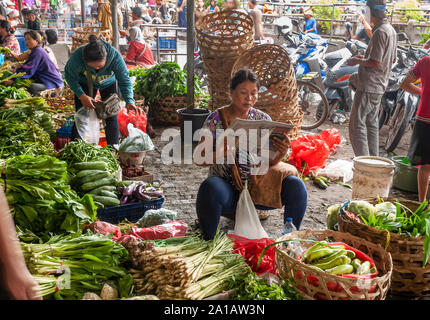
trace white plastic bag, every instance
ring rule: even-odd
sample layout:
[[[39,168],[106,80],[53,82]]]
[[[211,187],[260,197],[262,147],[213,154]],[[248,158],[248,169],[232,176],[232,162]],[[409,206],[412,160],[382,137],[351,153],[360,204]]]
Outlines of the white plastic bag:
[[[341,181],[345,184],[353,178],[353,162],[339,159],[330,163],[324,168],[317,171],[317,175],[318,174],[324,175],[333,181]]]
[[[241,193],[237,204],[235,221],[234,234],[250,239],[254,239],[269,238],[266,232],[262,226],[260,221],[258,215],[247,187],[248,182],[246,181],[243,191]]]
[[[121,142],[119,146],[119,151],[123,152],[132,153],[137,153],[152,150],[154,150],[154,146],[151,139],[148,134],[144,133],[143,131],[139,129],[134,127],[132,123],[128,123],[127,128],[129,133],[128,137],[124,138]]]
[[[83,140],[89,143],[98,145],[100,136],[100,123],[95,110],[94,109],[88,110],[82,107],[75,113],[74,118],[75,124],[79,135]]]

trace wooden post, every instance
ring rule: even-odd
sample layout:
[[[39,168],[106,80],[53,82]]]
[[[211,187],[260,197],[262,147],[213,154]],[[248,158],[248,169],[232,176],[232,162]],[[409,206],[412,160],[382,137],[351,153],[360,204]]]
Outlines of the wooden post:
[[[195,29],[194,24],[195,26],[194,13],[194,0],[188,0],[186,5],[187,9],[187,103],[189,108],[194,108],[194,49]]]
[[[82,23],[82,28],[85,25],[86,21],[86,15],[85,4],[85,0],[81,0],[81,7]]]
[[[118,51],[119,49],[119,35],[118,18],[117,14],[118,8],[117,4],[118,4],[117,0],[110,0],[112,16],[112,21],[113,39],[112,44]]]
[[[22,0],[18,0],[18,7],[20,20],[23,24],[24,22],[23,17],[21,12],[22,8]]]

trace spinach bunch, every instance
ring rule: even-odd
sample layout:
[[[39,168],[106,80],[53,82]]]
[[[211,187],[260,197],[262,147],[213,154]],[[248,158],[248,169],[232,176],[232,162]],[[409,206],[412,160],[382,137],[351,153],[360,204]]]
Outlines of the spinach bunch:
[[[67,175],[67,164],[53,157],[47,156],[37,156],[23,155],[6,159],[1,181],[2,186],[5,191],[17,227],[24,231],[28,230],[41,239],[46,241],[54,234],[62,234],[78,232],[85,224],[90,223],[96,219],[96,207],[90,195],[85,195],[82,199],[69,187]]]
[[[229,288],[236,288],[235,292],[232,297],[233,300],[301,300],[302,297],[296,288],[292,286],[291,281],[287,279],[283,280],[281,286],[273,283],[269,285],[265,280],[261,278],[254,272],[250,272],[244,277],[239,280],[234,279]]]
[[[181,69],[177,63],[173,62],[164,62],[149,69],[130,70],[129,74],[136,76],[136,80],[134,84],[134,90],[137,95],[144,97],[146,102],[150,104],[161,98],[168,97],[182,96],[187,94],[187,75],[186,71]],[[195,80],[194,83],[194,95],[199,96],[203,94],[201,88],[202,82],[194,75]]]
[[[19,89],[13,86],[8,86],[0,85],[0,105],[4,105],[5,99],[5,98],[10,99],[18,100],[19,99],[23,99],[28,97],[28,95],[26,91],[22,89]]]
[[[423,246],[424,254],[423,267],[426,267],[430,254],[430,209],[428,201],[424,200],[415,211],[413,211],[398,201],[396,201],[396,218],[394,221],[390,221],[387,217],[383,215],[376,217],[374,215],[370,215],[367,219],[360,215],[360,217],[366,225],[373,227],[377,229],[386,230],[390,232],[401,234],[406,234],[411,237],[415,237],[424,236],[424,248]],[[384,200],[378,199],[379,204]]]

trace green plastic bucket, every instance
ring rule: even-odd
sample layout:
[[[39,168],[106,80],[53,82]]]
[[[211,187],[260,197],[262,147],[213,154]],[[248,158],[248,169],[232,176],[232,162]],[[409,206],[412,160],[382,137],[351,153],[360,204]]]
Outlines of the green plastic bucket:
[[[418,171],[418,167],[401,163],[401,162],[405,156],[395,156],[390,159],[394,162],[396,168],[395,173],[393,179],[393,187],[400,190],[418,194],[417,175]]]

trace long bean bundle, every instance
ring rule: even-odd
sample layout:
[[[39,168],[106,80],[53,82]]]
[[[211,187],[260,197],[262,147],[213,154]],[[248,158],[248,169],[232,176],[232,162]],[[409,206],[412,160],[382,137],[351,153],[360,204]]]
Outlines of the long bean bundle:
[[[139,244],[135,242],[126,245],[132,255],[133,265],[132,273],[137,294],[155,294],[161,299],[191,299],[199,300],[218,293],[227,288],[232,276],[239,277],[243,276],[251,270],[241,255],[232,254],[234,243],[224,234],[218,232],[212,241],[205,241],[196,235],[168,239],[161,241],[146,241]]]

